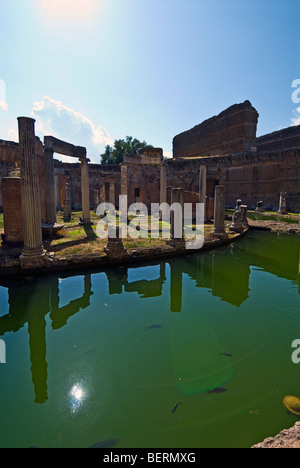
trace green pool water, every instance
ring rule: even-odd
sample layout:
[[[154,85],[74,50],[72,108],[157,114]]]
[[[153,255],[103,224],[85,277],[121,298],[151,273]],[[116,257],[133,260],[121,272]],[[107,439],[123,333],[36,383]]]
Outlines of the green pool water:
[[[103,272],[84,272],[72,275],[44,275],[0,283],[0,337],[6,344],[6,364],[0,364],[0,447],[90,447],[100,441],[107,447],[141,448],[248,447],[293,425],[298,417],[288,413],[281,403],[285,395],[300,396],[300,365],[292,362],[292,342],[300,337],[300,310],[299,237],[262,232],[251,232],[247,237],[233,244],[215,250],[151,264],[109,269]],[[227,390],[219,393],[207,392],[219,387]]]

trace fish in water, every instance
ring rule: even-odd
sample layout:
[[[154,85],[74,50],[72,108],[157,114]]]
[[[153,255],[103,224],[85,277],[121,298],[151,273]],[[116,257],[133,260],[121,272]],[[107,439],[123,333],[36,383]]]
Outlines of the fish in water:
[[[102,441],[101,441],[97,443],[90,447],[91,448],[111,448],[118,444],[119,443],[119,439],[107,439]]]
[[[228,391],[228,389],[223,387],[217,387],[211,390],[210,391],[209,388],[207,393],[222,393]]]
[[[162,325],[150,325],[152,326],[145,327],[145,330],[155,329],[160,328],[162,328]]]
[[[175,412],[179,406],[183,404],[182,402],[178,402],[180,403],[175,404],[172,410],[172,414],[175,413]]]
[[[232,355],[228,353],[222,352],[218,354],[221,356],[233,357],[232,356]]]

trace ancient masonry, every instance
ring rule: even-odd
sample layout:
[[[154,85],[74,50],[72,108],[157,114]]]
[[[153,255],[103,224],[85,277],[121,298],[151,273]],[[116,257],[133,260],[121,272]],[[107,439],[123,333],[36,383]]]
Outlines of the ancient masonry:
[[[0,140],[0,208],[4,214],[5,240],[9,242],[25,242],[24,255],[36,252],[42,255],[40,232],[41,224],[44,229],[55,227],[57,209],[63,210],[65,220],[69,218],[71,210],[82,210],[82,224],[90,224],[90,209],[96,209],[100,202],[110,202],[118,208],[120,194],[127,195],[129,204],[141,202],[150,208],[151,203],[170,202],[178,196],[181,203],[196,203],[200,201],[205,204],[205,217],[207,221],[215,217],[217,222],[216,233],[222,237],[222,212],[215,208],[215,194],[221,206],[235,208],[237,198],[249,209],[273,210],[283,214],[288,211],[300,213],[300,126],[291,127],[256,138],[256,132],[259,115],[249,101],[230,107],[216,116],[174,137],[173,142],[173,159],[164,159],[162,148],[144,148],[133,154],[127,154],[120,165],[90,164],[84,147],[79,147],[47,135],[42,143],[34,134],[34,121],[25,117],[19,118],[19,143]],[[55,153],[74,157],[74,163],[62,163],[55,159]],[[240,229],[242,213],[240,208],[233,225]],[[32,217],[37,227],[37,231],[28,230]]]

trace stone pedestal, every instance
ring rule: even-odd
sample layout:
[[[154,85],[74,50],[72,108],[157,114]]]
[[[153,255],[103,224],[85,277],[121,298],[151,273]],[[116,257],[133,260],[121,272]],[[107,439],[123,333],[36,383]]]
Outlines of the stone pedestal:
[[[214,219],[214,226],[213,235],[220,238],[226,238],[227,236],[225,229],[225,187],[221,185],[219,185],[215,187],[215,196]]]
[[[87,225],[91,224],[90,213],[90,203],[89,182],[89,178],[88,165],[89,159],[85,158],[80,158],[81,166],[82,188],[82,223]]]
[[[121,238],[120,237],[120,230],[118,226],[116,227],[109,225],[108,230],[108,241],[106,246],[104,250],[107,255],[112,258],[118,258],[123,257],[128,255],[128,253],[123,244],[123,242]]]
[[[280,192],[279,209],[277,213],[277,214],[282,215],[286,215],[288,213],[286,203],[286,192]]]
[[[19,135],[20,166],[21,182],[22,212],[23,221],[24,247],[20,260],[22,268],[32,268],[42,265],[45,259],[45,252],[43,248],[42,241],[41,213],[40,202],[40,196],[38,180],[38,176],[37,159],[35,149],[35,137],[34,126],[35,120],[27,117],[18,117]]]

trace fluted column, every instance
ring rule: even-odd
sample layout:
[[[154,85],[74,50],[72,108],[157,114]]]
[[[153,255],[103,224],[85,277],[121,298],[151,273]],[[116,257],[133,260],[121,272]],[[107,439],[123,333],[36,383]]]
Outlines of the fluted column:
[[[40,196],[38,180],[38,172],[37,159],[35,149],[35,135],[34,126],[35,120],[27,117],[18,117],[19,135],[19,142],[21,183],[22,212],[23,220],[24,242],[24,248],[21,257],[32,256],[42,256],[45,254],[42,243],[41,213],[40,204]]]
[[[90,199],[89,184],[89,180],[88,163],[90,160],[86,158],[80,158],[81,166],[82,188],[82,216],[83,224],[90,224]]]
[[[54,167],[53,154],[53,150],[46,148],[44,152],[45,181],[46,201],[46,224],[56,224],[56,195],[55,191],[56,189],[55,184]]]

